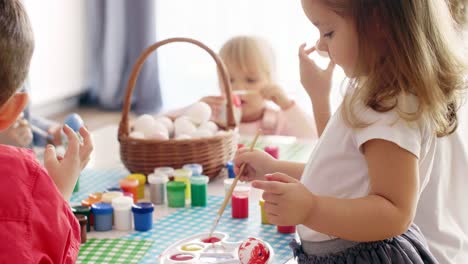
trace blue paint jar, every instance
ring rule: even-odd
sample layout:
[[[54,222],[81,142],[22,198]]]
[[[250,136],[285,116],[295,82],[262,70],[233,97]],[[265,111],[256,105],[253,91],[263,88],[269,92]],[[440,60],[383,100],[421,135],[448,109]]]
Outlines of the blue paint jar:
[[[141,203],[137,203],[132,206],[132,210],[134,217],[134,222],[135,230],[138,231],[147,231],[151,229],[152,229],[153,219],[153,215],[154,207],[152,203],[146,202],[139,202]]]
[[[102,203],[96,203],[91,206],[91,210],[94,216],[94,230],[97,231],[107,231],[112,230],[112,217],[113,209],[111,205],[112,204]]]
[[[232,161],[228,161],[226,165],[226,166],[228,173],[228,178],[235,178],[236,176],[236,175],[234,171],[234,165]]]
[[[200,164],[195,163],[193,164],[189,164],[183,165],[183,169],[187,169],[192,171],[192,176],[198,176],[202,175],[203,171],[203,166]]]

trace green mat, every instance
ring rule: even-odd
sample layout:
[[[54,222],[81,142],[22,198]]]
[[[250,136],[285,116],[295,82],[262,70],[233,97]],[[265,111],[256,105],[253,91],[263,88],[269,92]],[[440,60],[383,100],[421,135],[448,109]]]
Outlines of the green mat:
[[[102,264],[109,263],[138,263],[146,253],[153,243],[153,241],[145,240],[114,239],[88,239],[86,243],[81,246],[78,258],[77,263],[98,263]]]

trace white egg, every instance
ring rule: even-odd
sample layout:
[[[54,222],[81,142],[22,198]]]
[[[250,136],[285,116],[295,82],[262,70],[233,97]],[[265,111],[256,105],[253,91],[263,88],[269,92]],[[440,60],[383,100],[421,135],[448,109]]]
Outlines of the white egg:
[[[213,134],[217,132],[218,131],[218,127],[214,122],[210,121],[206,122],[205,122],[201,124],[198,128],[198,130],[202,129],[206,129],[212,132]]]
[[[129,136],[130,137],[136,139],[143,139],[145,138],[143,133],[138,131],[134,131],[130,133]]]
[[[192,123],[189,118],[185,116],[180,116],[182,117],[177,118],[174,123],[174,133],[176,137],[183,134],[189,135],[197,130],[196,126]]]
[[[154,131],[154,133],[153,133],[147,137],[148,139],[161,140],[167,140],[169,139],[168,134],[160,131]]]
[[[190,136],[186,134],[181,134],[175,137],[176,140],[182,140],[191,139],[191,136]]]
[[[190,134],[191,137],[196,138],[202,138],[209,137],[213,136],[213,134],[210,130],[204,129],[198,129],[198,130]]]
[[[164,133],[165,134],[168,136],[169,136],[169,132],[167,128],[163,123],[155,121],[154,123],[154,127],[155,131]]]
[[[174,130],[174,125],[172,120],[166,116],[158,116],[160,117],[156,117],[155,120],[157,122],[159,122],[165,125],[170,135],[173,134]]]
[[[187,116],[196,124],[198,125],[209,120],[211,118],[212,110],[209,105],[204,102],[198,102],[190,106],[190,107],[185,114]]]
[[[154,119],[151,115],[145,114],[140,116],[135,120],[135,121],[133,125],[133,130],[136,131],[143,133],[144,135],[149,134],[151,133],[154,127]]]

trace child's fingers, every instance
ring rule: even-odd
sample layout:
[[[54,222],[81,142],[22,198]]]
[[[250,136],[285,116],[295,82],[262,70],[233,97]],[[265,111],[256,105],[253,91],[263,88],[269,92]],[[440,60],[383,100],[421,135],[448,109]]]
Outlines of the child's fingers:
[[[264,181],[256,180],[252,182],[252,187],[263,190],[266,192],[270,192],[274,194],[281,194],[284,192],[283,189],[284,183],[273,181]]]
[[[83,139],[83,144],[80,148],[80,158],[83,160],[89,157],[93,149],[93,144],[91,136],[89,132],[85,127],[81,127],[79,132]]]
[[[329,72],[333,72],[334,69],[336,65],[331,59],[327,67],[326,71]]]
[[[298,182],[297,179],[294,178],[282,173],[272,173],[274,174],[269,174],[265,175],[265,178],[269,181],[275,181],[285,183],[294,183]]]
[[[280,209],[278,205],[265,201],[264,205],[264,209],[267,214],[273,216],[277,216],[281,214]],[[269,220],[271,219],[269,218],[268,218]]]
[[[263,192],[262,197],[265,202],[268,202],[274,204],[278,205],[281,200],[281,195],[275,194],[268,192]]]
[[[44,154],[44,164],[47,169],[53,168],[53,167],[57,166],[58,162],[59,162],[58,157],[55,150],[54,146],[49,144],[48,146],[47,144]]]
[[[63,129],[67,137],[68,141],[68,146],[67,150],[65,154],[65,158],[71,155],[74,156],[78,156],[79,154],[79,147],[80,143],[78,138],[74,131],[67,125],[64,125]]]

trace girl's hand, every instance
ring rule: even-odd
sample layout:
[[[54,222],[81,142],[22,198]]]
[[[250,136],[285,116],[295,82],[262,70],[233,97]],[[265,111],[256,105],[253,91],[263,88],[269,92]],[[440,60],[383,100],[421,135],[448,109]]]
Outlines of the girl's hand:
[[[93,144],[89,133],[83,126],[79,132],[83,139],[83,143],[81,143],[74,131],[69,127],[66,124],[63,129],[68,139],[68,148],[63,158],[62,157],[58,157],[53,146],[48,144],[44,156],[44,161],[45,167],[58,188],[66,200],[70,198],[79,175],[81,171],[87,164],[93,148]]]
[[[291,226],[305,223],[307,218],[312,214],[314,210],[316,197],[301,183],[297,180],[283,173],[275,173],[273,174],[265,175],[266,181],[254,181],[252,184],[253,187],[264,190],[263,197],[265,201],[264,208],[269,222],[276,225]]]
[[[237,175],[240,171],[241,164],[246,164],[242,175],[240,175],[240,181],[250,181],[258,179],[264,179],[264,175],[272,171],[276,160],[267,153],[261,150],[255,149],[251,151],[247,148],[238,149],[234,158],[234,170]]]
[[[332,77],[335,66],[334,62],[331,59],[327,69],[323,70],[319,67],[316,64],[309,56],[312,52],[316,50],[315,46],[308,49],[305,48],[306,44],[304,43],[299,47],[300,77],[302,84],[312,101],[317,100],[321,100],[328,99],[330,94],[331,88]]]
[[[203,97],[200,101],[207,103],[211,108],[212,110],[212,118],[215,118],[219,116],[222,111],[222,108],[225,107],[226,101],[226,99],[222,96],[205,96],[207,97]]]
[[[264,99],[273,101],[276,104],[283,110],[285,110],[292,106],[294,103],[294,101],[288,98],[288,97],[281,87],[275,84],[267,84],[261,91],[260,89],[260,93]]]

